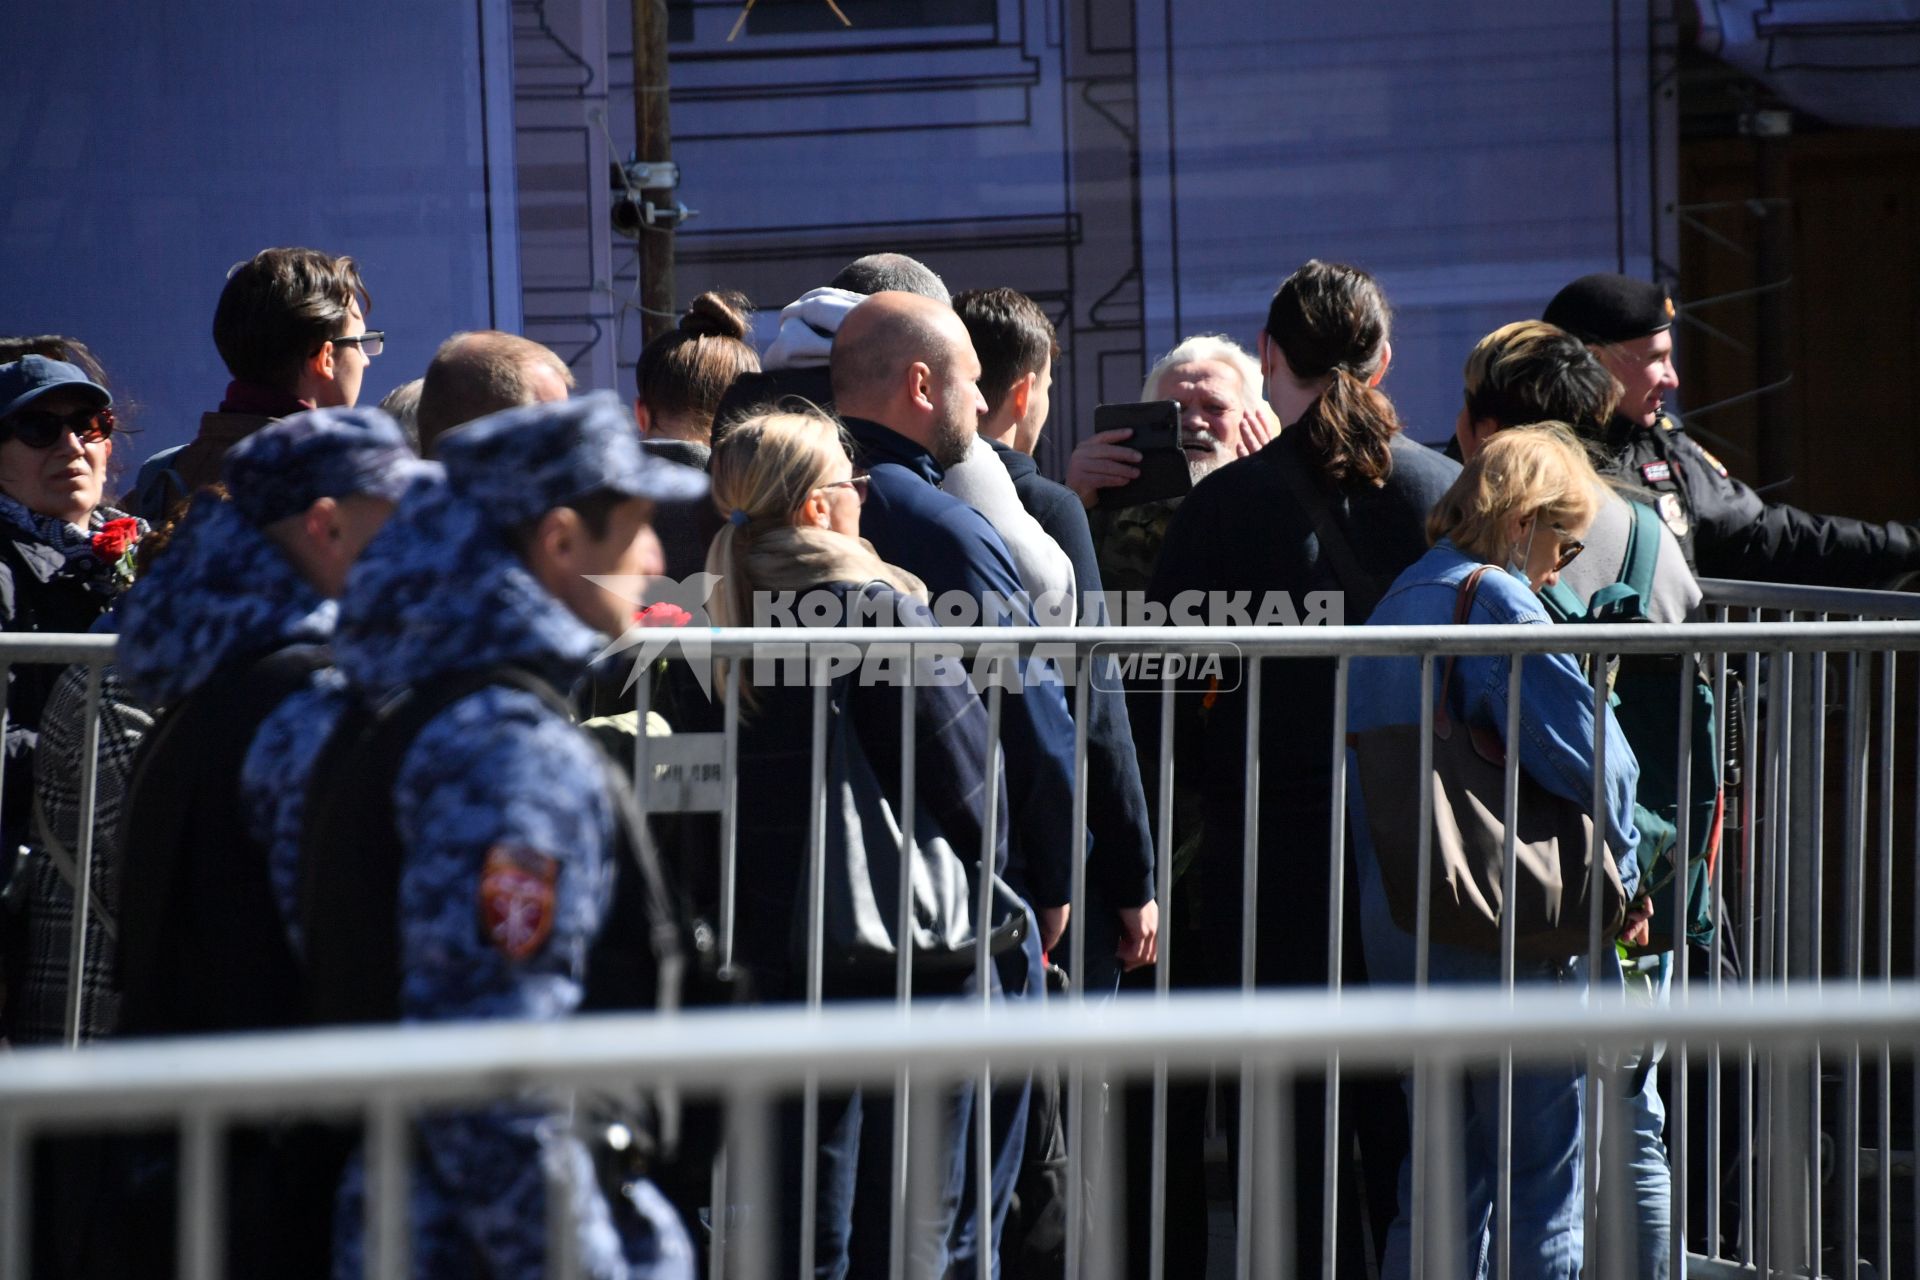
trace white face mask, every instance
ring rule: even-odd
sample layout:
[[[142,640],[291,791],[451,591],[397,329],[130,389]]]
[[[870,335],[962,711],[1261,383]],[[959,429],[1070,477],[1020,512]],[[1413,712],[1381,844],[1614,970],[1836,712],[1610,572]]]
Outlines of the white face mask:
[[[1540,522],[1537,515],[1529,518],[1529,531],[1524,544],[1516,544],[1505,567],[1507,571],[1531,589],[1533,585],[1528,566],[1530,562],[1533,543]]]

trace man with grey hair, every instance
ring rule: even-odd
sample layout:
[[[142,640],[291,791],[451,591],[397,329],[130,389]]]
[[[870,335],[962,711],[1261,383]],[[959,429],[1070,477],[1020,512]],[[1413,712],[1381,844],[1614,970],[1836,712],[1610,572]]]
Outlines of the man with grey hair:
[[[439,437],[459,426],[504,409],[567,399],[575,383],[570,369],[550,348],[517,335],[491,330],[456,333],[443,342],[430,363],[422,383],[417,411],[417,430],[422,456],[432,456]]]
[[[1175,400],[1180,406],[1181,442],[1193,484],[1229,462],[1259,451],[1277,431],[1277,422],[1264,399],[1258,361],[1224,335],[1203,334],[1187,338],[1156,361],[1143,381],[1142,400]],[[1145,591],[1168,524],[1180,498],[1147,503],[1117,511],[1100,507],[1100,492],[1138,479],[1141,453],[1123,443],[1133,434],[1127,427],[1092,434],[1077,445],[1068,462],[1066,482],[1089,510],[1105,592]]]
[[[770,405],[790,396],[802,399],[831,412],[834,406],[834,389],[828,366],[836,333],[847,316],[869,296],[884,293],[912,294],[946,305],[951,298],[941,278],[927,265],[903,254],[884,252],[859,257],[842,268],[828,285],[807,291],[781,310],[777,335],[761,357],[761,372],[740,374],[723,398],[715,413],[716,433],[724,433],[724,424],[759,406]]]
[[[906,292],[944,302],[951,302],[951,297],[942,279],[926,265],[904,254],[884,252],[863,256],[848,264],[828,283],[830,287],[866,296],[887,292]]]

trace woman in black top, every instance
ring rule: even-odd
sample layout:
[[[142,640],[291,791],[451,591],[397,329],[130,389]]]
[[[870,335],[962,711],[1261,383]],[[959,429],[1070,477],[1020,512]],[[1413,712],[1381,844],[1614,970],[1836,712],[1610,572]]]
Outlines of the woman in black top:
[[[1393,405],[1378,388],[1391,360],[1389,309],[1376,281],[1355,267],[1310,261],[1281,283],[1258,344],[1268,398],[1284,426],[1271,444],[1208,475],[1183,502],[1170,525],[1148,595],[1163,604],[1192,591],[1209,623],[1314,621],[1362,624],[1387,583],[1426,552],[1425,516],[1459,472],[1456,464],[1405,437]],[[1328,982],[1334,660],[1270,659],[1263,664],[1260,721],[1256,983],[1261,986],[1321,986]],[[1245,664],[1229,662],[1216,689],[1176,697],[1175,758],[1181,784],[1201,797],[1201,849],[1178,891],[1199,923],[1193,945],[1174,944],[1175,981],[1190,986],[1239,986],[1241,979],[1247,697]],[[1157,684],[1129,701],[1148,794],[1156,795],[1159,701]],[[1320,1168],[1324,1100],[1317,1086],[1300,1088],[1294,1115],[1300,1169]],[[1302,1269],[1321,1270],[1319,1178],[1301,1180],[1295,1220]],[[1352,870],[1347,871],[1344,982],[1360,979]],[[1228,617],[1223,607],[1237,594],[1248,617]],[[1366,1219],[1349,1203],[1339,1217],[1349,1227]],[[1384,1212],[1391,1213],[1391,1167],[1381,1190]],[[1343,1231],[1342,1254],[1360,1245],[1358,1237]],[[1350,1085],[1344,1115],[1356,1111]]]

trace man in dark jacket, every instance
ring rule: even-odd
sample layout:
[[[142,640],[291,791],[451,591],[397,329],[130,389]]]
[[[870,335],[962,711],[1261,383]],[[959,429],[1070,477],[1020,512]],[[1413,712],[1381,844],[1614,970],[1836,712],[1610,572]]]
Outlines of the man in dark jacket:
[[[968,601],[981,610],[981,622],[1004,621],[988,603],[1022,600],[1020,579],[1002,541],[979,511],[937,489],[945,468],[968,457],[985,404],[977,387],[981,367],[964,326],[948,304],[912,294],[883,291],[857,306],[840,324],[830,357],[835,398],[870,477],[860,528],[881,556],[923,579],[944,622],[943,609]],[[1056,671],[1031,660],[1020,665],[1024,688],[1004,694],[1001,742],[1005,752],[1011,825],[1008,881],[1037,911],[1041,945],[1052,948],[1068,923],[1074,858],[1086,855],[1072,844],[1074,730]],[[995,1089],[991,1108],[996,1150],[991,1188],[995,1248],[1021,1157],[1028,1096],[1025,1076],[1014,1087]],[[1028,949],[1025,974],[1001,971],[1008,993],[1041,993],[1041,958]],[[953,1250],[959,1266],[980,1246],[969,1235],[974,1215],[963,1211],[963,1235]]]
[[[988,407],[978,430],[1011,475],[1020,503],[1072,560],[1081,600],[1079,618],[1088,624],[1099,620],[1091,604],[1100,588],[1099,568],[1085,508],[1072,490],[1041,475],[1032,456],[1049,414],[1052,363],[1059,350],[1051,322],[1028,296],[1005,288],[964,293],[953,303],[971,337],[983,371],[978,385]],[[1117,963],[1129,968],[1152,963],[1157,954],[1158,910],[1154,898],[1153,845],[1124,696],[1116,686],[1090,688],[1087,759],[1090,836],[1087,972],[1076,977],[1089,991],[1111,990],[1118,977]]]
[[[204,415],[194,441],[156,454],[143,465],[135,483],[134,513],[157,522],[179,501],[219,479],[221,461],[228,449],[270,422],[308,409],[355,406],[370,358],[380,353],[385,334],[367,329],[365,317],[371,301],[354,259],[305,248],[271,248],[232,269],[217,305],[213,326],[215,343],[232,379],[218,410]]]
[[[1692,566],[1703,576],[1871,588],[1920,567],[1920,525],[1896,522],[1878,524],[1837,516],[1814,515],[1785,504],[1766,502],[1688,435],[1679,421],[1664,410],[1662,398],[1679,386],[1670,331],[1676,310],[1664,286],[1609,273],[1584,276],[1562,289],[1549,304],[1542,318],[1584,341],[1625,389],[1618,410],[1600,445],[1608,461],[1602,469],[1655,493],[1659,511]]]

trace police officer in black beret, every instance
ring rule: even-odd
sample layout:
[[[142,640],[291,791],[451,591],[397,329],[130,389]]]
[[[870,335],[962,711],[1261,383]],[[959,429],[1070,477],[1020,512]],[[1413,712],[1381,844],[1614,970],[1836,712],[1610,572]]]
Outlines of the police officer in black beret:
[[[1625,390],[1601,447],[1605,456],[1604,470],[1654,493],[1658,510],[1698,573],[1703,576],[1860,587],[1881,585],[1920,566],[1920,526],[1902,523],[1875,524],[1844,517],[1813,515],[1791,506],[1766,502],[1693,439],[1661,405],[1664,395],[1679,386],[1670,331],[1676,310],[1664,286],[1613,274],[1586,275],[1563,288],[1547,306],[1543,319],[1583,340]]]

